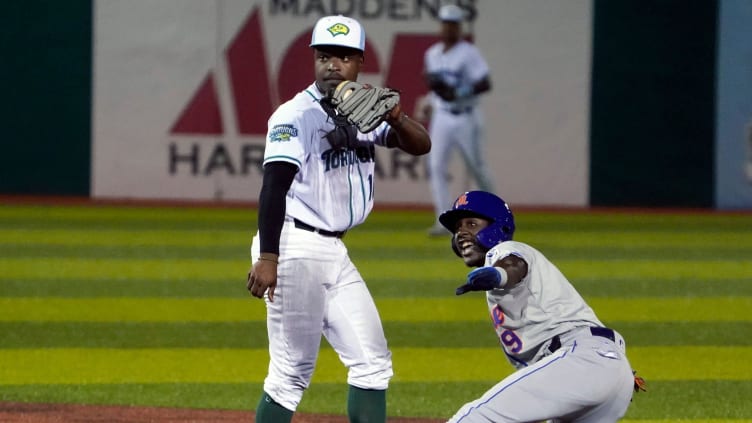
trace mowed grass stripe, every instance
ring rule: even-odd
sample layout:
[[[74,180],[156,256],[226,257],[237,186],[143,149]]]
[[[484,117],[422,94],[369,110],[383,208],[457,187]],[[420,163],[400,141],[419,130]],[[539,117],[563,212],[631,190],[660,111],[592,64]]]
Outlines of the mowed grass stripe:
[[[752,227],[752,213],[711,213],[681,212],[671,213],[660,210],[631,210],[627,209],[607,211],[590,210],[546,211],[534,211],[512,206],[518,233],[525,234],[529,231],[545,231],[549,232],[568,231],[573,233],[599,231],[619,231],[637,233],[654,233],[686,232],[709,233],[743,231],[749,231]],[[376,210],[362,226],[370,230],[398,225],[402,228],[414,229],[416,224],[423,231],[427,222],[431,222],[433,218],[431,212],[416,211],[404,212],[396,212],[384,210]]]
[[[5,229],[1,231],[0,249],[4,246],[75,247],[91,247],[108,246],[112,247],[155,246],[167,247],[192,246],[238,246],[245,245],[249,246],[255,229],[242,232],[231,230],[209,230],[201,227],[190,231],[180,230],[162,230],[158,229],[137,231],[116,229],[104,230],[33,230]]]
[[[560,230],[578,230],[610,227],[614,225],[623,225],[632,231],[639,232],[650,230],[662,231],[674,227],[683,227],[700,231],[707,230],[716,231],[743,225],[752,220],[752,214],[744,213],[707,213],[687,212],[668,213],[662,210],[631,210],[627,209],[610,211],[588,210],[544,211],[520,208],[515,210],[517,222],[521,223],[520,227],[549,228],[553,231]],[[33,218],[42,220],[61,219],[88,221],[100,219],[177,220],[241,220],[247,218],[255,219],[256,213],[252,207],[223,208],[192,206],[141,206],[93,205],[24,205],[2,204],[0,208],[0,218]],[[371,227],[387,226],[396,224],[413,225],[425,225],[427,217],[429,224],[433,215],[430,210],[395,211],[376,208],[364,226]]]
[[[174,297],[183,298],[196,297],[200,298],[219,297],[237,298],[248,294],[245,288],[245,275],[228,277],[223,279],[213,278],[170,280],[142,279],[114,279],[109,275],[94,279],[61,278],[49,279],[4,279],[0,274],[0,297],[60,297],[64,298],[125,297]],[[738,279],[716,283],[700,280],[636,279],[613,278],[605,280],[577,280],[572,283],[585,298],[600,297],[621,297],[628,298],[651,297],[693,297],[752,296],[752,281]],[[453,298],[455,288],[463,282],[462,275],[449,275],[440,278],[424,279],[410,278],[397,281],[391,278],[366,277],[368,288],[374,297],[420,297]]]
[[[222,260],[214,259],[197,260],[193,259],[172,259],[168,260],[144,259],[140,260],[104,258],[97,259],[29,258],[0,258],[4,279],[52,278],[72,278],[91,279],[105,275],[117,275],[123,279],[154,279],[158,280],[244,277],[251,259]],[[752,260],[693,260],[689,261],[673,260],[639,260],[620,259],[599,261],[583,260],[560,260],[557,264],[570,280],[575,281],[579,278],[598,278],[607,279],[625,274],[634,278],[665,279],[676,280],[685,279],[715,282],[738,279],[752,280]],[[381,278],[409,279],[419,275],[426,279],[443,278],[454,274],[459,280],[463,280],[469,270],[453,259],[415,260],[362,260],[355,261],[365,279],[370,275],[377,275]]]
[[[105,257],[150,258],[157,252],[162,256],[180,257],[193,251],[207,251],[207,258],[213,258],[211,247],[229,252],[230,256],[247,256],[248,247],[255,232],[255,226],[238,230],[208,230],[205,225],[183,230],[167,230],[163,228],[100,229],[95,228],[55,229],[0,229],[0,256],[15,257],[48,257],[57,254],[62,257]],[[589,231],[584,233],[554,232],[536,232],[530,237],[517,237],[532,244],[556,260],[575,260],[586,255],[589,260],[620,260],[627,256],[631,260],[744,260],[752,251],[752,238],[745,232],[711,234],[682,232],[667,234]],[[378,260],[397,260],[407,257],[414,259],[443,259],[451,263],[453,257],[445,239],[427,239],[422,231],[396,231],[392,226],[379,231],[362,231],[356,228],[348,236],[346,241],[353,257],[373,260],[373,249],[379,249]],[[95,247],[111,247],[101,249]]]
[[[111,275],[105,275],[101,278],[85,280],[73,278],[39,279],[19,279],[9,280],[0,278],[0,296],[7,297],[59,297],[63,298],[130,297],[134,298],[145,297],[168,297],[187,298],[194,297],[198,298],[221,297],[236,298],[248,295],[245,276],[223,279],[212,278],[188,280],[124,279],[113,279]]]
[[[578,291],[585,297],[622,297],[626,298],[635,297],[703,297],[726,296],[752,296],[752,279],[731,279],[716,283],[718,279],[711,281],[699,279],[684,279],[678,280],[672,279],[668,276],[660,279],[629,278],[626,275],[607,279],[586,279],[582,278],[572,281]]]
[[[724,233],[683,232],[669,233],[637,233],[621,231],[552,232],[538,231],[516,234],[515,238],[530,244],[556,260],[576,260],[585,256],[590,260],[615,260],[627,258],[631,260],[688,260],[693,259],[706,260],[719,259],[717,260],[745,259],[752,251],[752,234],[743,230]],[[366,234],[356,229],[345,239],[352,256],[357,257],[368,250],[379,249],[379,256],[383,259],[397,259],[401,257],[422,258],[430,254],[460,263],[453,255],[448,245],[448,238],[426,238],[423,231],[407,230],[397,233],[391,228],[384,228],[384,232],[372,231]],[[361,256],[367,258],[367,253]],[[752,227],[752,218],[749,223]]]
[[[700,423],[748,423],[752,422],[752,419],[708,419],[703,417],[695,419],[691,418],[649,419],[632,419],[626,418],[619,421],[623,423],[675,423],[691,423],[695,422]],[[676,405],[681,406],[681,403]]]
[[[553,249],[560,250],[591,251],[596,252],[600,249],[630,252],[646,251],[659,254],[672,251],[695,250],[752,250],[751,231],[738,230],[713,234],[691,231],[679,231],[668,233],[654,233],[594,230],[577,232],[565,231],[521,231],[518,238],[543,250]],[[256,221],[251,221],[248,226],[238,230],[208,229],[212,222],[187,230],[174,229],[170,230],[158,227],[139,230],[118,228],[108,229],[29,229],[3,228],[0,245],[90,246],[101,245],[109,246],[134,245],[176,246],[195,245],[225,245],[249,243],[256,230]],[[373,248],[392,250],[423,248],[437,251],[450,252],[445,238],[425,238],[423,228],[405,231],[386,226],[379,231],[352,229],[346,238],[348,247],[355,250]],[[752,226],[752,217],[748,223]],[[424,236],[415,236],[419,233]]]
[[[110,246],[102,245],[98,246],[26,245],[0,245],[0,257],[19,259],[44,259],[48,258],[78,260],[82,259],[91,260],[109,259],[124,260],[162,260],[185,259],[197,260],[246,261],[250,264],[248,246],[203,245],[199,243],[193,246],[141,246],[136,244],[129,246]]]
[[[239,299],[109,298],[82,299],[42,298],[14,298],[0,297],[0,321],[90,321],[97,322],[120,321],[244,321],[261,320],[265,318],[265,305],[259,300],[248,296]],[[608,298],[591,298],[588,303],[596,310],[599,317],[603,322],[624,321],[660,322],[664,321],[752,321],[752,297],[691,298],[644,298],[630,299]],[[375,299],[381,316],[386,321],[428,322],[433,321],[488,321],[488,313],[482,295],[470,295],[444,299],[410,298],[403,299],[389,298]],[[697,310],[714,310],[714,313],[701,313]]]
[[[266,325],[264,321],[219,322],[46,322],[0,322],[0,348],[124,348],[266,348],[268,344],[266,336]],[[743,335],[752,333],[752,322],[642,322],[621,321],[608,323],[623,335],[629,347],[648,346],[752,346],[752,337]],[[498,339],[489,322],[406,322],[384,321],[384,328],[390,347],[458,348],[462,347],[485,348],[498,345]],[[329,348],[328,344],[324,341],[321,348]]]
[[[179,382],[184,383],[227,383],[260,382],[266,376],[268,353],[265,349],[16,349],[0,351],[0,362],[14,364],[0,367],[0,385],[44,384],[143,383]],[[649,380],[752,380],[752,347],[636,347],[629,349],[630,364]],[[394,382],[415,382],[496,381],[513,372],[512,366],[506,366],[501,351],[497,348],[392,348],[395,371]],[[334,382],[346,380],[346,371],[333,350],[321,349],[313,381]],[[478,363],[498,363],[498,366],[466,366],[468,356]],[[463,371],[456,371],[459,365]],[[737,365],[729,366],[730,361]]]
[[[213,222],[219,220],[243,220],[249,217],[255,218],[256,212],[251,209],[235,208],[202,207],[193,205],[184,207],[176,206],[135,206],[105,205],[23,205],[4,204],[0,206],[0,218],[35,219],[46,221],[52,219],[79,221],[84,222],[98,220],[145,220],[160,221],[165,220],[176,221],[185,221],[204,220],[208,222]]]
[[[136,322],[158,321],[171,322],[190,322],[203,321],[207,322],[230,321],[257,321],[265,319],[265,307],[262,301],[249,296],[245,299],[212,299],[132,298],[63,299],[55,298],[0,298],[0,321],[76,321],[109,322],[129,321]]]
[[[7,230],[68,230],[84,232],[102,230],[148,231],[153,230],[179,230],[183,231],[202,230],[221,230],[243,232],[255,231],[257,227],[255,221],[247,220],[235,220],[213,219],[209,217],[202,219],[191,218],[178,220],[167,218],[156,217],[151,219],[131,218],[121,218],[105,217],[90,219],[81,218],[71,219],[50,219],[22,218],[0,219],[0,231]]]
[[[66,279],[92,279],[100,277],[111,277],[122,280],[139,279],[168,280],[192,280],[205,278],[210,279],[233,277],[243,280],[247,272],[250,260],[212,260],[176,259],[168,260],[146,259],[139,260],[103,258],[99,259],[89,259],[85,258],[75,259],[47,258],[20,258],[16,259],[0,258],[0,268],[4,269],[4,278],[11,279],[44,278],[53,279],[57,278]]]
[[[233,243],[228,241],[222,244],[203,243],[199,240],[193,245],[140,245],[135,242],[129,245],[88,245],[32,244],[0,244],[0,257],[19,259],[39,258],[92,259],[116,259],[139,260],[162,259],[231,260],[249,260],[249,252],[250,240],[239,240]],[[589,248],[549,248],[541,250],[554,262],[576,259],[587,256],[592,260],[622,260],[625,256],[632,260],[681,260],[685,261],[694,260],[706,261],[711,260],[736,261],[746,261],[752,254],[752,249],[741,249],[730,246],[706,248],[687,247],[681,248],[647,248],[635,249],[595,247]],[[412,260],[442,260],[448,265],[461,266],[461,262],[454,260],[448,248],[444,245],[440,249],[423,247],[407,248],[403,246],[389,249],[379,253],[378,259],[373,259],[373,246],[358,248],[349,248],[353,260],[357,263],[364,261],[379,261],[401,259],[408,257]]]
[[[626,250],[631,252],[640,250],[653,251],[666,248],[682,250],[686,248],[711,250],[716,248],[727,249],[731,247],[741,249],[752,249],[752,240],[749,228],[739,228],[742,230],[733,230],[709,234],[704,231],[684,230],[678,230],[667,233],[663,232],[654,232],[604,231],[594,230],[573,232],[559,230],[555,231],[521,230],[519,236],[524,236],[524,241],[541,249],[554,248],[566,249],[571,248],[579,249],[584,248],[610,248]],[[743,222],[752,226],[752,217]]]
[[[263,388],[261,383],[152,383],[148,384],[95,384],[71,386],[54,384],[0,385],[0,399],[13,402],[108,404],[160,406],[185,408],[189,403],[192,408],[249,410],[254,408]],[[636,395],[622,422],[704,423],[715,422],[751,422],[743,418],[752,416],[752,381],[660,381],[650,380],[650,392]],[[391,383],[387,397],[388,414],[393,417],[422,417],[447,418],[455,413],[465,401],[478,397],[491,386],[491,382],[479,381],[475,382],[407,382]],[[315,383],[308,388],[298,411],[304,413],[319,413],[344,415],[347,385],[343,382]]]
[[[256,227],[256,214],[254,210],[188,207],[181,208],[159,207],[61,207],[57,206],[19,207],[0,206],[0,230],[16,230],[20,229],[33,230],[70,230],[87,231],[112,229],[116,230],[173,229],[187,230],[212,228],[213,229],[239,230]]]

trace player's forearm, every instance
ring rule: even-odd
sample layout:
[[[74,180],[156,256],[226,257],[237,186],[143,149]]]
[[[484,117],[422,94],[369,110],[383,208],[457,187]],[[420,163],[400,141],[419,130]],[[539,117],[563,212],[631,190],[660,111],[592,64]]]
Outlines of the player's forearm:
[[[389,146],[395,146],[408,153],[414,155],[423,155],[428,153],[431,148],[431,142],[430,137],[423,125],[411,118],[401,111],[399,105],[386,121],[391,126],[390,135]]]
[[[258,222],[260,242],[260,250],[262,255],[267,254],[278,256],[279,252],[279,243],[281,231],[284,222],[286,207],[286,194],[290,187],[297,169],[290,163],[274,162],[267,165],[264,169],[264,176],[259,199]]]

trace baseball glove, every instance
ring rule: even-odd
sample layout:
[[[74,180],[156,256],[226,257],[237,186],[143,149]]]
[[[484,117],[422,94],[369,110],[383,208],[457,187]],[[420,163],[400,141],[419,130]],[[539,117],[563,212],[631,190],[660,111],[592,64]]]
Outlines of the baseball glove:
[[[400,96],[398,91],[392,89],[377,87],[352,81],[342,81],[332,93],[331,103],[340,115],[345,117],[351,123],[357,126],[360,132],[365,133],[373,131],[387,118],[389,114],[400,102]]]
[[[647,391],[647,385],[645,381],[642,377],[637,376],[637,371],[633,370],[634,382],[634,392],[636,393],[640,391]]]
[[[430,89],[434,92],[441,98],[446,101],[452,101],[456,99],[455,89],[448,85],[439,74],[433,73],[426,76],[426,80]]]

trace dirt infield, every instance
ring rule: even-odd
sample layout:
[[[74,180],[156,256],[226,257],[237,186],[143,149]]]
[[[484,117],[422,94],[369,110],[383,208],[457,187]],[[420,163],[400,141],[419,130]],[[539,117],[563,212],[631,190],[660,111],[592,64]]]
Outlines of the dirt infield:
[[[231,423],[251,423],[255,421],[253,411],[218,410],[208,410],[150,407],[106,406],[95,406],[64,404],[5,403],[0,403],[0,422],[27,423],[95,422],[108,423],[152,422],[167,423],[183,422],[204,423],[218,422]],[[347,423],[347,418],[342,416],[297,413],[293,419],[293,423]],[[446,421],[438,419],[403,418],[390,418],[388,422],[401,423],[437,423]]]

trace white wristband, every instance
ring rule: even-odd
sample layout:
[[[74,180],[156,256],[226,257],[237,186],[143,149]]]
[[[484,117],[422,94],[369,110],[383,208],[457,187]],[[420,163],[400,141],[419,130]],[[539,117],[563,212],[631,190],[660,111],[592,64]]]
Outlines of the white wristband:
[[[500,281],[498,285],[498,288],[504,288],[508,281],[508,275],[505,269],[501,267],[497,266],[494,266],[494,269],[499,273],[500,277]]]

